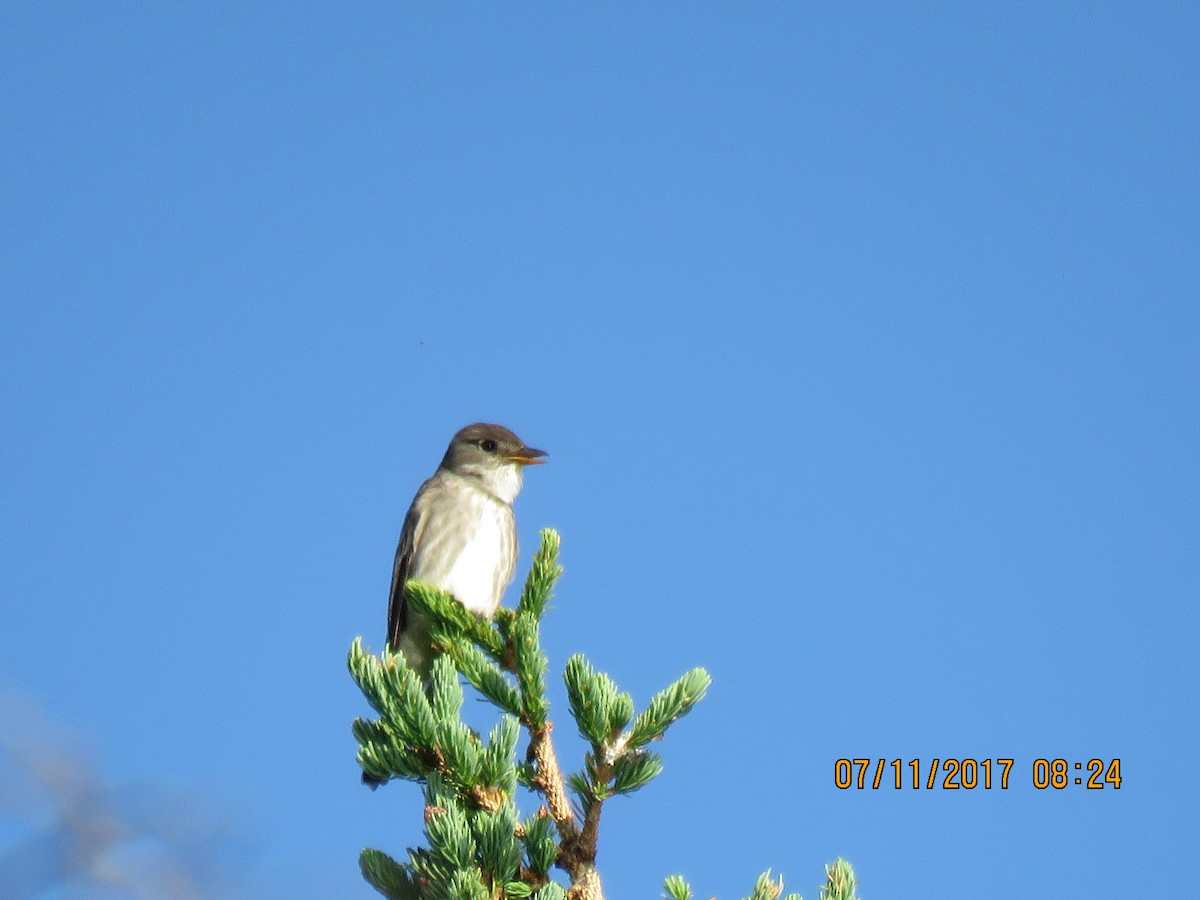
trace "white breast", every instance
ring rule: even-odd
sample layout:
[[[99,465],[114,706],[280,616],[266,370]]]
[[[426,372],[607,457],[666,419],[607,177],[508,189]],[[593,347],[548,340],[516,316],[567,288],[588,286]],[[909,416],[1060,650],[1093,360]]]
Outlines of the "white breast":
[[[515,529],[511,508],[468,482],[452,479],[442,485],[446,494],[453,494],[453,501],[446,503],[458,512],[450,521],[443,517],[429,524],[420,536],[410,577],[425,581],[449,592],[470,611],[488,616],[494,613],[511,578],[515,559]]]
[[[483,501],[477,526],[467,540],[459,556],[445,579],[444,589],[450,591],[469,611],[491,616],[499,604],[504,589],[507,585],[505,566],[502,562],[506,557],[506,517],[512,514],[495,502]]]

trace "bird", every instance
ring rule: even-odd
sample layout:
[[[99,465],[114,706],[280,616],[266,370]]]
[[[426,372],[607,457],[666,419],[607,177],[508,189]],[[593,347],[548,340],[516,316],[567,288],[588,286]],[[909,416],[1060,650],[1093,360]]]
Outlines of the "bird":
[[[436,472],[420,486],[405,516],[394,560],[388,608],[386,645],[393,653],[401,653],[407,663],[427,681],[434,653],[428,620],[407,605],[403,590],[411,578],[448,592],[469,611],[491,619],[514,575],[518,549],[513,503],[522,486],[524,468],[546,462],[547,452],[529,447],[509,429],[498,424],[474,423],[459,430],[453,437]]]

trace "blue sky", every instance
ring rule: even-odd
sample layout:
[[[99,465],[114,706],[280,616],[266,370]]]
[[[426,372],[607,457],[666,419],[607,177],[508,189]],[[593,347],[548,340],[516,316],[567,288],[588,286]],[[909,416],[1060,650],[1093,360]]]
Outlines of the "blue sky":
[[[405,507],[460,425],[501,421],[553,459],[530,473],[517,506],[525,567],[541,526],[561,531],[566,572],[544,631],[554,673],[580,650],[641,702],[694,664],[711,670],[711,694],[663,743],[667,771],[640,795],[607,806],[599,862],[611,898],[656,896],[664,874],[682,871],[704,897],[740,898],[768,865],[813,899],[825,863],[842,854],[857,866],[863,897],[1114,897],[1190,883],[1200,795],[1188,764],[1196,739],[1200,148],[1200,17],[1192,4],[627,4],[614,6],[375,4],[355,5],[10,4],[0,16],[0,247],[1,484],[0,681],[77,739],[113,793],[182,791],[239,838],[222,890],[230,896],[374,897],[355,866],[363,845],[399,852],[420,839],[419,795],[409,784],[370,793],[358,784],[349,721],[367,710],[343,667],[353,637],[382,644],[392,553]],[[1009,790],[836,790],[833,765],[838,758],[1016,758]],[[1121,790],[1034,790],[1031,767],[1036,757],[1123,760]],[[46,805],[0,821],[0,855],[45,824]],[[560,756],[577,761],[581,746],[563,721]]]

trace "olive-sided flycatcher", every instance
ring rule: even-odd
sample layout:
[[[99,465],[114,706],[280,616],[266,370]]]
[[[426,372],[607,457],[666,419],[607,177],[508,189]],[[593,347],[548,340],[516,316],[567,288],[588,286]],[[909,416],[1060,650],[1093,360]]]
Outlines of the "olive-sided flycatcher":
[[[524,466],[545,462],[546,452],[528,447],[511,431],[499,425],[478,423],[465,427],[455,434],[436,472],[420,487],[405,517],[395,557],[388,612],[387,643],[391,650],[402,652],[408,664],[427,677],[433,654],[429,622],[405,604],[404,585],[408,579],[416,579],[448,592],[473,613],[492,617],[514,573],[517,556],[517,540],[512,503],[521,489]]]

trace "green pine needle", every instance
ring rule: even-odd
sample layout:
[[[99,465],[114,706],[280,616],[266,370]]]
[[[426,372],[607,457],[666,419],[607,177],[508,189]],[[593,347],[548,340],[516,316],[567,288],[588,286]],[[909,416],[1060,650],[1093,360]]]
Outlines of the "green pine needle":
[[[543,529],[541,533],[541,543],[536,553],[517,606],[518,614],[527,614],[540,621],[553,594],[553,587],[563,571],[557,562],[560,543],[560,536],[552,529]]]
[[[682,676],[674,683],[653,697],[645,710],[634,720],[628,743],[631,748],[637,748],[652,740],[659,738],[671,724],[689,712],[704,695],[712,680],[703,668],[695,668]]]
[[[425,831],[430,843],[431,850],[452,869],[456,870],[476,868],[475,861],[477,846],[468,823],[465,812],[455,804],[451,804],[427,815]]]
[[[417,780],[430,774],[431,766],[414,753],[411,749],[400,741],[384,722],[356,719],[351,727],[359,746],[358,760],[364,772],[381,781],[394,777],[399,777]]]
[[[490,732],[487,745],[482,754],[482,763],[479,782],[486,787],[498,787],[511,797],[516,790],[516,775],[514,757],[515,749],[519,734],[519,724],[512,716],[503,716]]]
[[[516,660],[516,674],[521,697],[523,716],[527,724],[536,731],[545,727],[549,711],[549,705],[546,696],[545,673],[549,663],[540,646],[538,622],[531,614],[519,614],[513,622],[512,639]]]
[[[457,666],[469,683],[491,702],[510,715],[519,716],[521,709],[520,695],[497,665],[490,660],[486,654],[473,644],[461,638],[449,644],[449,653]]]
[[[436,745],[444,755],[446,767],[453,773],[456,781],[468,788],[478,786],[483,765],[483,751],[478,738],[471,729],[460,721],[453,721],[438,724]]]
[[[663,762],[658,754],[643,750],[625,753],[613,764],[613,792],[620,794],[631,794],[647,784],[663,771]]]
[[[600,676],[580,653],[569,658],[564,671],[564,681],[567,689],[569,709],[578,727],[580,735],[591,743],[594,750],[598,751],[609,738],[610,709],[615,693],[615,684],[609,691]]]
[[[609,725],[610,733],[614,734],[618,733],[628,725],[634,714],[635,708],[633,699],[630,694],[621,692],[614,697],[609,708]]]
[[[692,900],[693,896],[692,890],[690,886],[681,875],[669,875],[664,881],[664,891],[663,900]]]
[[[453,631],[460,634],[469,631],[476,617],[460,603],[448,592],[411,578],[404,586],[405,601],[417,612],[426,615],[435,623],[451,627]]]
[[[525,820],[524,825],[525,836],[524,840],[527,864],[532,871],[541,876],[546,876],[556,861],[559,849],[555,837],[555,826],[552,819],[534,816]]]
[[[772,880],[770,870],[766,870],[758,878],[753,892],[747,900],[776,900],[782,891],[783,887],[783,880],[781,876],[777,883]]]
[[[581,773],[573,772],[566,776],[567,787],[576,795],[585,812],[595,802],[596,794],[593,784]]]
[[[450,657],[440,655],[433,660],[430,676],[430,704],[435,721],[440,724],[454,722],[459,719],[464,698],[463,691]]]
[[[482,880],[480,871],[476,868],[472,870],[456,871],[450,879],[446,894],[446,900],[490,900],[488,890]]]
[[[533,895],[533,900],[565,900],[566,896],[566,892],[561,886],[554,882],[548,882]]]
[[[820,900],[857,900],[857,879],[850,864],[842,858],[838,858],[832,863],[826,866],[827,883],[820,890]]]
[[[364,879],[389,900],[420,900],[419,890],[406,869],[381,850],[365,849],[360,854],[359,860],[360,870]]]
[[[522,858],[522,848],[516,836],[516,810],[510,803],[492,812],[480,812],[473,817],[473,825],[480,851],[480,862],[490,881],[494,883],[507,883],[515,877]]]

